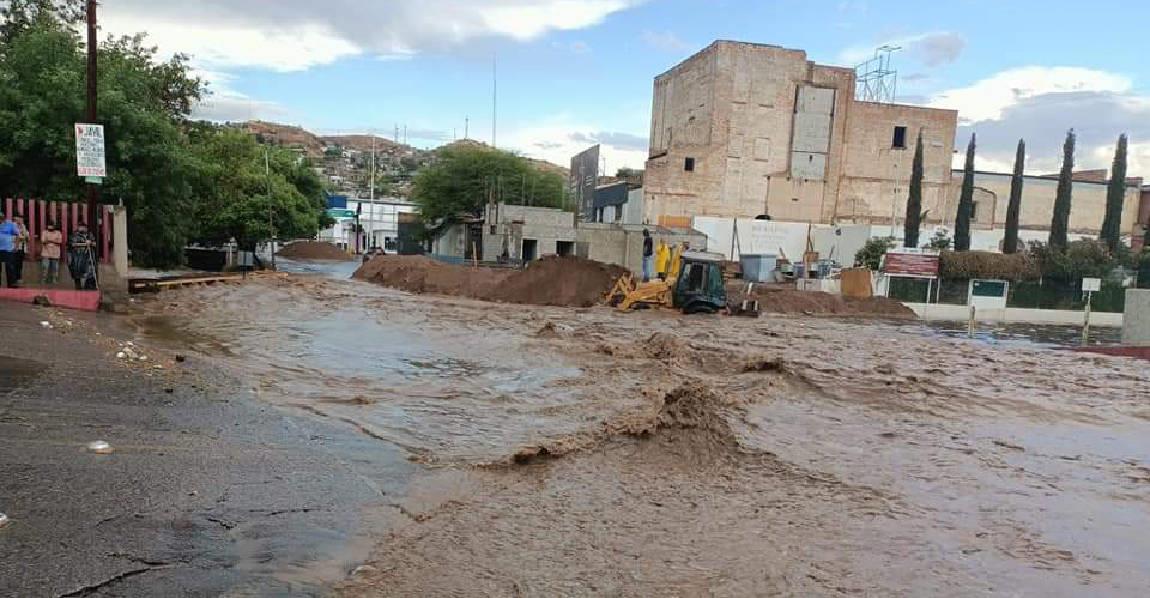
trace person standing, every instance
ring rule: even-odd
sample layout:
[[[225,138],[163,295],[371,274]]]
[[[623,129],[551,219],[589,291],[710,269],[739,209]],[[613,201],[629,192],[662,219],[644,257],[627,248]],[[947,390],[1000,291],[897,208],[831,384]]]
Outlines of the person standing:
[[[94,239],[84,223],[79,223],[75,231],[69,236],[69,260],[68,267],[76,289],[93,290],[97,288],[95,267],[97,267],[94,257]]]
[[[664,240],[660,238],[655,254],[655,264],[657,277],[662,281],[667,280],[667,276],[670,260],[670,249]]]
[[[18,214],[13,217],[13,222],[17,229],[17,235],[15,239],[11,258],[13,277],[17,287],[22,281],[23,269],[28,247],[29,239],[29,233],[22,216]]]
[[[13,221],[7,217],[4,213],[0,212],[0,274],[4,275],[8,287],[16,287],[16,280],[14,270],[12,265],[16,239],[19,233],[19,230]]]
[[[63,239],[61,231],[57,230],[54,222],[50,220],[41,236],[40,254],[41,262],[41,285],[54,285],[58,281],[59,269]]]
[[[653,256],[654,253],[653,240],[648,229],[644,228],[642,232],[643,236],[642,270],[643,282],[649,282],[651,277]]]

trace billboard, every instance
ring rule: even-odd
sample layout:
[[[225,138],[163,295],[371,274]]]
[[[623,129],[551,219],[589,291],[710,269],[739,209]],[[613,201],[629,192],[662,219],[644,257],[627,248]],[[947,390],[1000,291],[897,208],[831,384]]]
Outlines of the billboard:
[[[599,166],[600,146],[596,145],[578,154],[571,159],[568,187],[570,201],[574,202],[577,214],[581,221],[588,222],[593,221],[594,211],[594,191],[597,184],[599,174],[598,170]]]
[[[896,276],[924,278],[938,278],[940,256],[936,253],[924,253],[913,251],[909,251],[905,250],[893,250],[885,255],[882,271],[887,275]]]

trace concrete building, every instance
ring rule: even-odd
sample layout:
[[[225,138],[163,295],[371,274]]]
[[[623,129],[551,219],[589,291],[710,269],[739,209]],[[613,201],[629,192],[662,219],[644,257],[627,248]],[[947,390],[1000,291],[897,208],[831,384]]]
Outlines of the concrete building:
[[[575,214],[560,209],[502,204],[488,204],[483,218],[470,218],[464,221],[441,226],[432,241],[432,255],[452,259],[476,259],[480,261],[497,261],[505,258],[511,261],[531,261],[547,255],[573,255],[575,251]]]
[[[774,220],[825,223],[879,223],[905,211],[906,192],[917,133],[922,132],[925,152],[924,209],[931,209],[946,202],[958,112],[902,105],[855,101],[856,75],[854,69],[820,65],[807,60],[806,52],[760,44],[718,41],[655,79],[649,155],[644,182],[646,222],[683,225],[694,216],[747,217],[769,214]]]
[[[350,198],[343,202],[344,208],[329,208],[328,213],[336,220],[332,226],[319,232],[318,240],[329,242],[351,252],[372,247],[380,247],[389,252],[397,252],[398,244],[400,214],[418,213],[418,206],[412,202],[397,198],[386,198],[374,200]],[[357,213],[360,230],[357,235]],[[371,239],[367,238],[370,233]]]
[[[706,234],[690,229],[674,229],[652,225],[617,225],[598,223],[580,223],[577,229],[576,255],[605,263],[623,266],[635,273],[640,273],[642,269],[643,230],[648,229],[656,244],[661,240],[669,245],[677,245],[685,241],[694,250],[708,250],[708,240]]]
[[[593,208],[591,222],[638,225],[643,223],[643,192],[641,187],[633,188],[629,182],[622,181],[596,187],[594,191],[593,202]]]
[[[987,239],[1002,241],[1011,185],[1011,173],[975,172],[974,212],[971,230]],[[1071,237],[1098,237],[1105,214],[1108,185],[1104,171],[1100,178],[1091,171],[1081,176],[1076,172],[1072,186],[1072,202],[1068,231]],[[1020,239],[1046,240],[1049,233],[1058,181],[1057,175],[1025,176],[1019,221]],[[1138,218],[1142,199],[1141,179],[1128,179],[1121,221],[1121,232],[1133,242],[1142,235],[1143,228]],[[962,170],[955,170],[947,200],[938,213],[929,214],[926,223],[942,223],[953,226],[961,189]],[[984,247],[995,251],[999,247]]]

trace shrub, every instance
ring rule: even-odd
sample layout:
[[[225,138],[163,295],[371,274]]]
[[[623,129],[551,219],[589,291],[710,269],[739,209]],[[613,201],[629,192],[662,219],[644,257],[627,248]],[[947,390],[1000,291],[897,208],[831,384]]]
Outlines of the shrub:
[[[959,252],[945,251],[940,254],[940,276],[944,279],[960,279],[964,280],[973,278],[990,279],[1003,279],[1012,281],[1035,280],[1041,277],[1040,263],[1031,254],[1025,253],[1005,255],[996,253],[977,251]]]

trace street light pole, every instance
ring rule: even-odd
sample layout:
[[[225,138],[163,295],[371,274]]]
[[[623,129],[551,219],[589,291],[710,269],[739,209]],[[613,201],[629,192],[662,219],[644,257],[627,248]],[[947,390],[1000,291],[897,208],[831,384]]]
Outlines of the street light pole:
[[[376,159],[376,137],[373,131],[372,136],[372,143],[369,188],[369,206],[367,222],[367,241],[365,245],[365,250],[370,251],[373,246],[374,223],[373,220],[374,213],[375,193]]]
[[[272,194],[272,185],[270,171],[270,149],[265,144],[265,172],[267,189],[268,205],[269,242],[268,243],[272,270],[276,270],[276,259],[274,221],[274,202]]]

